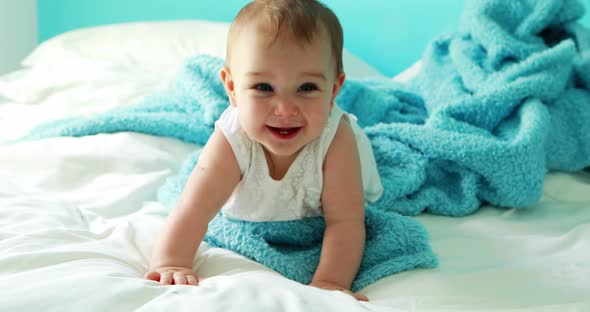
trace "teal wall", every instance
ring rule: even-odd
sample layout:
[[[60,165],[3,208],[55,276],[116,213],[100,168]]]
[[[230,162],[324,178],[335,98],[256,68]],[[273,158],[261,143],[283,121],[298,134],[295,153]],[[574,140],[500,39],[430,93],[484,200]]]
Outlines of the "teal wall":
[[[38,0],[39,34],[40,40],[44,40],[67,30],[100,24],[117,23],[129,21],[179,19],[199,18],[221,21],[230,21],[242,5],[248,2],[247,0],[125,0]],[[223,6],[218,4],[224,2]]]
[[[323,0],[339,16],[345,32],[345,47],[355,54],[360,56],[386,75],[393,76],[419,59],[429,40],[439,34],[456,29],[464,0]],[[249,0],[38,0],[39,38],[43,41],[67,30],[103,24],[133,21],[140,21],[196,18],[230,22],[237,12]],[[587,14],[583,22],[590,27],[590,16]],[[590,11],[590,0],[582,0],[586,8]]]
[[[357,5],[344,3],[351,1],[332,0],[323,2],[331,7],[340,18],[344,29],[346,48],[355,54],[360,55],[372,65],[388,76],[393,76],[408,67],[420,58],[424,49],[432,38],[444,32],[450,32],[457,28],[464,0],[395,0],[373,1],[356,1]]]

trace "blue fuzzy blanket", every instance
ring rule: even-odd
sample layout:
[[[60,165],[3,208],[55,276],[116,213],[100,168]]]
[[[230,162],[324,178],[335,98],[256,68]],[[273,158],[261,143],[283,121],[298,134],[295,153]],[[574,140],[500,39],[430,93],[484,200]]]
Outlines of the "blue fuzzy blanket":
[[[371,140],[385,192],[380,200],[367,208],[367,250],[353,288],[358,289],[379,278],[402,270],[436,265],[436,261],[430,250],[424,230],[416,221],[396,214],[415,215],[425,211],[447,216],[466,216],[485,203],[503,207],[528,207],[541,197],[544,176],[548,170],[579,170],[590,165],[590,33],[574,22],[583,14],[583,6],[576,0],[517,0],[473,0],[466,3],[459,32],[434,39],[423,56],[420,74],[408,84],[400,85],[388,80],[347,81],[336,100],[343,109],[355,115]],[[114,110],[98,116],[59,121],[39,127],[24,139],[36,139],[55,136],[79,136],[122,131],[132,131],[173,138],[204,145],[213,130],[215,121],[229,103],[218,77],[221,60],[205,56],[197,56],[189,60],[179,74],[175,87],[170,91],[150,96],[137,106]],[[212,223],[206,239],[208,243],[238,251],[300,282],[308,282],[316,264],[317,260],[323,227],[321,219],[311,219],[287,224],[257,224],[234,222],[218,217]],[[193,155],[178,174],[159,190],[161,200],[170,205],[175,202],[189,172],[197,159]],[[283,233],[295,227],[302,231],[302,240]]]

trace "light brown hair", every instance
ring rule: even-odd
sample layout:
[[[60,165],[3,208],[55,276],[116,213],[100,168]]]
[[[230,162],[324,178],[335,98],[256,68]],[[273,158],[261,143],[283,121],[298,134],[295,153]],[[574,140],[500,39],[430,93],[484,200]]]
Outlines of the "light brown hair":
[[[284,30],[290,32],[294,39],[304,44],[310,44],[319,36],[325,33],[330,41],[333,55],[336,60],[336,67],[337,75],[343,72],[342,56],[343,42],[343,31],[340,23],[333,11],[318,1],[314,0],[255,0],[243,7],[233,21],[228,34],[226,56],[226,66],[228,66],[231,55],[231,46],[239,34],[240,30],[247,26],[253,25],[274,34],[273,42]]]

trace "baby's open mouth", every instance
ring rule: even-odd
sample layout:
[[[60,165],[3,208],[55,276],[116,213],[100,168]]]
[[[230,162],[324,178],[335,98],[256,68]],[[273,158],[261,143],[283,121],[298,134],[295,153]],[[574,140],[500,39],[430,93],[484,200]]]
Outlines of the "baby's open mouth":
[[[275,127],[267,126],[267,127],[270,131],[272,133],[277,137],[283,139],[289,139],[295,137],[299,132],[302,128],[303,127]]]

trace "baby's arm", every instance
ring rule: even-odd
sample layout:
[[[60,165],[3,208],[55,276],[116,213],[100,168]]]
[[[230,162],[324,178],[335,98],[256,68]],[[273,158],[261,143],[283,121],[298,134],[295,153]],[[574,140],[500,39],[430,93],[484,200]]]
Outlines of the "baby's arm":
[[[220,130],[216,129],[204,148],[200,157],[188,180],[177,205],[171,212],[164,225],[153,249],[149,270],[145,275],[145,278],[158,281],[162,284],[189,284],[196,285],[198,281],[196,276],[192,270],[192,265],[195,254],[206,233],[209,224],[232,193],[241,178],[239,166],[228,142]]]
[[[310,285],[326,289],[340,290],[350,294],[359,300],[365,301],[369,300],[365,296],[358,294],[353,294],[349,290],[360,265],[364,250],[365,238],[364,199],[360,162],[356,143],[352,129],[347,119],[343,118],[340,123],[337,131],[326,156],[323,171],[324,178],[322,196],[322,204],[326,225],[320,261]]]

